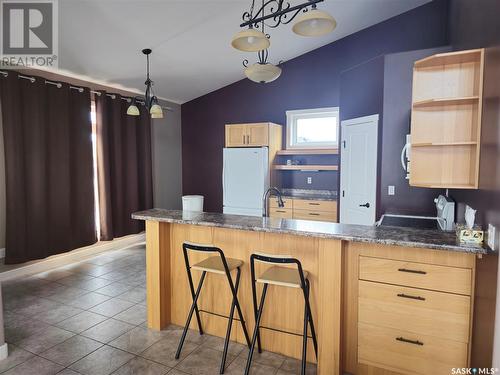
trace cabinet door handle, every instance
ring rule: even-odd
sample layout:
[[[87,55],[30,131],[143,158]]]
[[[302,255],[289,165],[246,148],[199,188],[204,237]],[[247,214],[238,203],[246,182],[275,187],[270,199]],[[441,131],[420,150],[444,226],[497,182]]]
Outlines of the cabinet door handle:
[[[407,343],[416,345],[423,346],[424,344],[424,343],[418,340],[413,340],[407,339],[403,337],[397,337],[396,340],[398,341]]]
[[[246,144],[250,144],[250,136],[248,135],[246,135]]]
[[[424,275],[428,273],[427,272],[419,270],[414,270],[403,268],[399,268],[398,271],[401,272],[412,273],[416,274],[420,274]]]
[[[397,297],[399,297],[404,298],[418,300],[423,301],[427,300],[423,297],[419,296],[415,296],[409,295],[402,293],[398,294],[397,293]]]
[[[243,144],[246,144],[246,137],[247,136],[243,135]]]

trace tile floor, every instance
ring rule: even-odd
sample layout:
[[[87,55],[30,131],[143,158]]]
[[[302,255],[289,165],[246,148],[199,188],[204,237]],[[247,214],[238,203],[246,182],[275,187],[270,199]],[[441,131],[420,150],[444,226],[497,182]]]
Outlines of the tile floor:
[[[174,355],[181,333],[181,327],[171,326],[160,332],[146,328],[145,251],[143,245],[132,248],[108,252],[82,262],[73,264],[26,278],[4,282],[2,288],[4,304],[5,336],[9,346],[9,357],[0,363],[0,374],[35,375],[70,374],[101,375],[111,374],[128,375],[137,374],[152,375],[203,375],[218,374],[223,342],[222,338],[190,332],[185,343],[180,360],[175,360]],[[252,375],[287,375],[300,373],[300,362],[280,355],[265,352],[255,357]],[[226,375],[243,374],[246,361],[247,349],[243,345],[232,343],[228,354]],[[307,374],[315,374],[315,366],[309,366]]]

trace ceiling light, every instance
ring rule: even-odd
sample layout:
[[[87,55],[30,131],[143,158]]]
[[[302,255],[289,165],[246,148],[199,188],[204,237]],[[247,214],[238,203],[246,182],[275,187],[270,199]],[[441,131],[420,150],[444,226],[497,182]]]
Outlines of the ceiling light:
[[[130,105],[127,110],[127,115],[135,116],[139,116],[140,114],[140,112],[136,102],[136,100],[137,99],[133,98]]]
[[[154,94],[153,88],[154,82],[150,78],[150,65],[149,56],[153,51],[150,49],[143,49],[142,52],[146,56],[147,60],[147,77],[145,82],[146,88],[144,99],[144,104],[149,111],[151,118],[163,118],[163,112],[162,108],[159,104],[158,98]],[[130,106],[128,107],[127,112],[128,115],[139,116],[140,114],[139,108],[137,106],[137,102],[136,98],[133,98]],[[139,98],[141,102],[143,98]]]
[[[253,82],[260,83],[269,83],[275,80],[280,76],[282,71],[280,67],[274,65],[269,63],[264,64],[256,63],[252,65],[247,67],[244,72],[248,79],[252,80]]]
[[[327,34],[333,31],[337,24],[334,18],[329,14],[327,12],[315,9],[313,9],[305,13],[298,17],[292,29],[294,33],[303,36],[319,36]]]
[[[152,99],[152,105],[150,109],[151,118],[163,118],[163,111],[160,105],[158,104],[158,100],[156,96],[155,95]]]
[[[252,28],[248,28],[250,29],[243,30],[237,33],[233,38],[231,44],[234,48],[242,51],[249,52],[255,52],[263,50],[270,46],[270,42],[266,35],[262,32]]]

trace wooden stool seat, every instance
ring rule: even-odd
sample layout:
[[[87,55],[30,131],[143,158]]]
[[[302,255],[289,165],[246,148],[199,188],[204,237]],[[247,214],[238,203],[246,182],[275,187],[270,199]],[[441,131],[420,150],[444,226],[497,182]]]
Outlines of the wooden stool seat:
[[[296,268],[291,268],[275,266],[272,266],[256,279],[256,282],[276,285],[288,287],[299,288],[301,287],[301,281],[299,273]],[[308,273],[304,270],[304,278],[307,278]]]
[[[224,265],[220,256],[213,256],[205,259],[191,266],[192,269],[209,272],[221,274],[225,274],[225,270]],[[241,266],[244,263],[240,260],[231,258],[225,258],[226,260],[229,271],[231,271]]]

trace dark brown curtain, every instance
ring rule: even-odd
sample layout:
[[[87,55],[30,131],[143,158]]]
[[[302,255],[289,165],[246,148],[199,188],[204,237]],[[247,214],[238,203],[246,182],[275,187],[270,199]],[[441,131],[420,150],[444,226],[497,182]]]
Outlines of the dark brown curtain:
[[[7,77],[0,77],[0,99],[2,103],[2,117],[5,148],[6,178],[6,263],[11,264],[42,258],[92,244],[96,242],[93,177],[92,132],[90,116],[90,91],[86,88],[81,91],[72,89],[64,82],[60,88],[45,83],[45,79],[36,76],[34,82],[19,78],[16,72],[10,71]]]
[[[143,222],[131,219],[131,214],[136,211],[152,208],[153,204],[152,173],[151,142],[151,122],[149,114],[145,107],[139,106],[141,112],[140,116],[130,116],[125,113],[129,104],[118,95],[110,96],[103,92],[96,100],[97,140],[97,150],[101,240],[109,240],[131,234],[138,233],[144,230]]]

